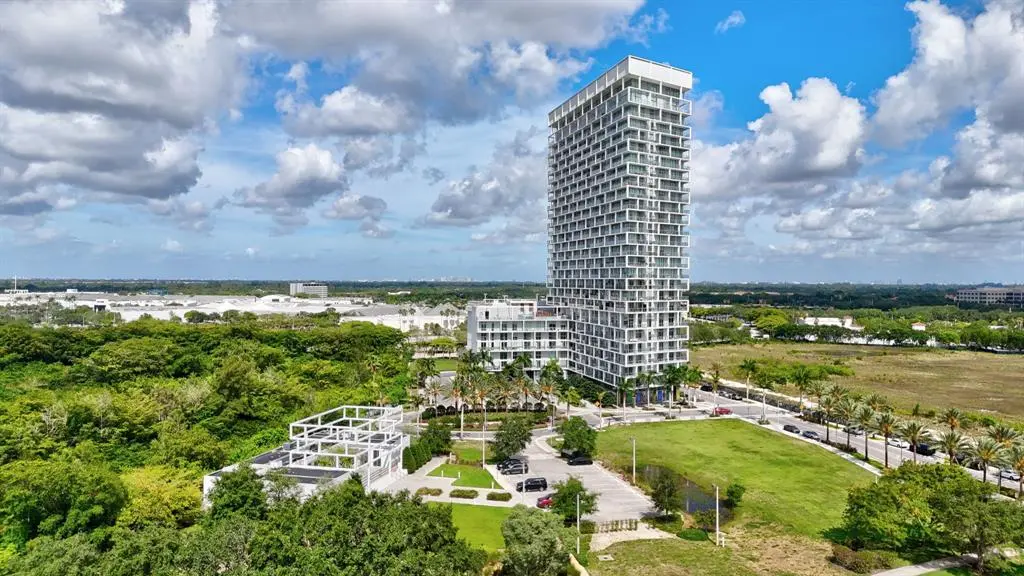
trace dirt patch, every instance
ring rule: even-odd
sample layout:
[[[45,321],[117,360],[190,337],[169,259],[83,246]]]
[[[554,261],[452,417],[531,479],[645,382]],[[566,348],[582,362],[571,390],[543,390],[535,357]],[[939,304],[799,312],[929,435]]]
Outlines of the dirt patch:
[[[748,562],[750,570],[763,575],[792,574],[804,576],[833,575],[837,576],[848,575],[849,572],[829,562],[828,558],[831,552],[831,546],[826,542],[796,535],[782,534],[777,528],[750,524],[730,528],[725,544],[732,549],[735,556]]]

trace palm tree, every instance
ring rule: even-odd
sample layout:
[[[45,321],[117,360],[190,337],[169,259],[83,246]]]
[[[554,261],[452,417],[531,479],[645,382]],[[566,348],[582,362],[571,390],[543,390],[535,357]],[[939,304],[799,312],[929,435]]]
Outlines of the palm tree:
[[[432,407],[437,405],[437,397],[443,390],[442,383],[437,379],[432,379],[427,381],[423,391],[430,397]]]
[[[821,399],[826,393],[826,386],[824,382],[818,381],[813,381],[809,387],[808,392],[808,397],[814,398],[816,403],[819,403]]]
[[[556,359],[552,358],[548,362],[541,370],[539,381],[539,391],[544,396],[548,403],[549,411],[549,425],[553,428],[554,406],[552,398],[556,391],[561,388],[564,377],[561,366]]]
[[[1005,424],[997,424],[988,429],[988,437],[1000,445],[1004,452],[1008,451],[1011,447],[1018,443],[1021,438],[1021,434],[1015,429]],[[1002,482],[1002,474],[1000,474],[997,481],[1000,489]]]
[[[951,431],[956,431],[962,428],[963,424],[963,414],[958,408],[949,408],[940,415],[938,419],[939,422],[949,427]]]
[[[429,380],[438,376],[439,372],[436,367],[436,361],[432,358],[421,358],[415,361],[415,378],[419,387],[420,388],[424,388]]]
[[[910,444],[914,463],[916,464],[917,449],[920,444],[925,443],[930,440],[931,436],[930,432],[920,422],[910,421],[904,424],[900,429],[901,436]]]
[[[885,444],[884,448],[885,452],[884,462],[885,468],[888,468],[888,453],[889,439],[895,435],[900,425],[893,412],[886,411],[879,414],[875,423],[875,429],[883,436]]]
[[[1020,477],[1018,489],[1018,500],[1024,499],[1024,445],[1017,444],[1010,449],[1006,456],[1006,462],[1007,466],[1015,471]]]
[[[715,403],[716,409],[718,406],[718,390],[720,379],[721,366],[717,362],[712,364],[712,391],[715,398]]]
[[[857,402],[851,397],[847,396],[840,398],[836,406],[836,411],[839,418],[844,422],[847,439],[846,445],[848,450],[850,447],[852,428],[852,422],[856,416],[859,406]]]
[[[888,400],[883,396],[876,393],[872,393],[865,398],[863,402],[873,410],[876,412],[882,411],[888,407]]]
[[[488,377],[479,378],[473,386],[471,394],[474,401],[481,406],[482,414],[483,415],[481,440],[482,448],[482,456],[481,467],[486,463],[486,442],[487,420],[487,402],[494,385],[497,377],[493,375],[488,375]]]
[[[456,401],[460,414],[460,439],[464,438],[464,423],[465,401],[472,394],[473,386],[473,382],[467,373],[458,371],[452,382],[450,395]],[[461,362],[458,368],[462,368]]]
[[[599,418],[599,427],[603,429],[603,411],[602,407],[607,396],[608,392],[604,390],[601,390],[596,393],[595,398],[594,405],[598,408]]]
[[[625,416],[625,409],[627,401],[627,397],[633,396],[634,400],[634,408],[635,406],[635,394],[636,386],[634,377],[626,379],[620,384],[619,389],[621,396],[621,405],[624,418]]]
[[[687,369],[685,365],[671,365],[664,368],[662,372],[662,381],[669,387],[669,410],[671,411],[673,402],[675,398],[678,387],[683,384]]]
[[[873,430],[876,417],[876,410],[871,406],[867,404],[862,404],[856,412],[855,419],[858,424],[864,431],[864,458],[867,463],[869,460],[869,439]]]
[[[702,371],[696,366],[689,365],[684,376],[684,382],[688,388],[698,389],[703,376]]]
[[[759,365],[755,359],[748,358],[744,358],[739,365],[739,370],[746,375],[746,399],[750,399],[750,378],[758,371]]]
[[[948,456],[948,463],[953,464],[956,460],[957,455],[969,450],[970,445],[965,435],[955,428],[952,428],[938,436],[937,441],[944,451]]]
[[[826,430],[826,443],[830,443],[830,422],[837,413],[838,411],[838,407],[841,397],[831,394],[827,394],[821,398],[818,404],[819,409],[824,415],[824,423]]]
[[[800,393],[798,409],[802,411],[803,407],[805,394],[810,391],[810,384],[817,379],[817,373],[804,363],[797,363],[791,370],[788,378],[797,388]]]
[[[990,437],[981,437],[976,440],[970,452],[971,459],[981,468],[983,475],[983,482],[987,482],[987,473],[990,466],[997,465],[1001,462],[1005,450],[1002,445]]]

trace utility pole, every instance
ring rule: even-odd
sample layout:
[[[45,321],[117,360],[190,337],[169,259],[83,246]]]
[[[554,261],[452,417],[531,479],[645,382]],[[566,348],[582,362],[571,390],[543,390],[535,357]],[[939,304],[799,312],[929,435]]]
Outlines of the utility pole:
[[[720,525],[719,495],[719,488],[717,484],[713,487],[715,487],[715,526],[716,542],[716,546],[721,546]]]
[[[632,444],[632,481],[635,486],[636,484],[636,438],[632,436],[631,440]]]

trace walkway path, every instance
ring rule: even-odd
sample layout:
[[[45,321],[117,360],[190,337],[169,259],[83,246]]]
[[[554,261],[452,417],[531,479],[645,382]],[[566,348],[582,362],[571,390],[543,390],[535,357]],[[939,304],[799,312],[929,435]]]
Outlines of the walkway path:
[[[973,555],[966,555],[961,557],[954,557],[935,560],[916,565],[906,566],[876,573],[872,576],[917,576],[926,574],[935,571],[963,566],[973,560]]]

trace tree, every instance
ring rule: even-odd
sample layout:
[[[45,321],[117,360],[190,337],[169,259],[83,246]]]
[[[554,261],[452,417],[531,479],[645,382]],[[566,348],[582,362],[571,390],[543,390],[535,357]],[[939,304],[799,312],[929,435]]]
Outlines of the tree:
[[[502,568],[509,576],[556,576],[563,573],[568,562],[568,542],[575,536],[565,528],[559,516],[517,505],[502,523],[501,531],[505,542],[505,556]]]
[[[726,498],[724,502],[725,505],[730,508],[736,508],[741,502],[746,490],[745,486],[739,482],[733,482],[726,488]]]
[[[914,463],[917,463],[917,450],[920,445],[928,442],[931,438],[931,434],[920,422],[912,421],[908,421],[901,426],[900,431],[900,436],[910,444]]]
[[[420,441],[424,443],[428,448],[432,455],[440,455],[450,453],[452,441],[450,429],[439,421],[435,419],[429,422],[426,429],[420,436]]]
[[[963,425],[963,414],[958,408],[949,408],[942,413],[939,418],[939,422],[944,424],[950,428],[950,430],[955,431],[959,430]]]
[[[799,410],[803,410],[804,396],[810,391],[811,383],[818,379],[818,374],[808,366],[802,363],[798,363],[790,369],[789,379],[797,388],[800,393],[799,406]]]
[[[884,464],[885,468],[889,469],[888,460],[888,455],[889,439],[897,434],[899,423],[895,416],[892,412],[887,411],[879,414],[876,420],[875,429],[883,436],[884,442]]]
[[[860,406],[856,413],[855,418],[856,422],[864,430],[864,456],[865,462],[869,461],[869,440],[873,431],[876,418],[876,410],[869,405],[865,404]]]
[[[686,371],[686,365],[671,365],[665,367],[662,372],[662,381],[669,387],[669,408],[671,411],[672,404],[675,400],[677,389],[684,383]]]
[[[746,397],[749,401],[750,393],[750,382],[751,378],[758,370],[759,366],[757,360],[750,358],[744,358],[739,365],[739,370],[745,375],[746,381]]]
[[[1022,439],[1022,435],[1019,431],[1008,425],[1002,423],[998,423],[988,428],[988,436],[1002,448],[1002,456],[1005,456],[1008,451]],[[999,474],[997,482],[1000,488],[1002,487],[1002,474]]]
[[[503,460],[517,454],[527,446],[531,439],[531,429],[527,420],[523,417],[506,417],[502,422],[495,436],[493,447],[496,458]]]
[[[824,416],[824,421],[823,423],[826,429],[826,443],[830,442],[831,421],[837,413],[839,403],[841,399],[840,397],[830,394],[826,394],[820,401],[818,406]]]
[[[596,448],[596,431],[592,428],[580,417],[571,417],[561,425],[560,430],[563,440],[563,450],[567,450],[572,452],[587,455],[592,455]]]
[[[211,518],[218,519],[237,514],[249,519],[262,519],[266,517],[268,506],[263,480],[249,464],[241,464],[234,470],[221,474],[209,496],[211,507],[210,513]]]
[[[580,517],[597,512],[597,494],[587,491],[581,481],[572,475],[564,481],[554,484],[551,510],[560,515],[570,524],[575,524],[577,516],[577,496],[579,506],[578,510]]]
[[[419,388],[425,388],[428,382],[436,378],[440,374],[436,366],[436,361],[432,358],[426,358],[421,358],[415,361],[415,377]]]
[[[852,424],[856,416],[858,409],[858,403],[852,398],[848,396],[841,398],[837,404],[836,409],[837,414],[844,422],[846,434],[846,444],[848,450],[850,447],[852,428]]]
[[[651,497],[656,509],[666,514],[672,514],[683,509],[684,503],[683,492],[679,477],[670,470],[659,467],[650,482],[651,486]]]
[[[1004,449],[1001,444],[989,437],[982,437],[977,439],[969,452],[971,459],[980,467],[983,474],[982,482],[987,482],[987,475],[989,467],[1000,463],[1004,453]]]
[[[560,365],[556,359],[552,358],[541,370],[539,381],[539,390],[544,396],[549,406],[549,426],[554,427],[554,405],[552,397],[556,391],[562,388],[564,379],[564,375]]]
[[[952,427],[949,431],[944,432],[938,436],[937,441],[948,457],[948,463],[952,464],[957,461],[957,456],[969,449],[969,444],[966,437],[956,428]]]
[[[129,502],[120,512],[117,521],[117,525],[136,530],[149,526],[162,526],[168,528],[182,528],[192,525],[198,520],[200,513],[200,495],[193,485],[191,474],[187,471],[161,466],[136,469],[124,476],[123,480],[129,495]]]
[[[1020,477],[1018,485],[1018,500],[1024,499],[1024,445],[1018,444],[1010,449],[1006,456],[1006,462],[1009,468],[1015,471]]]

